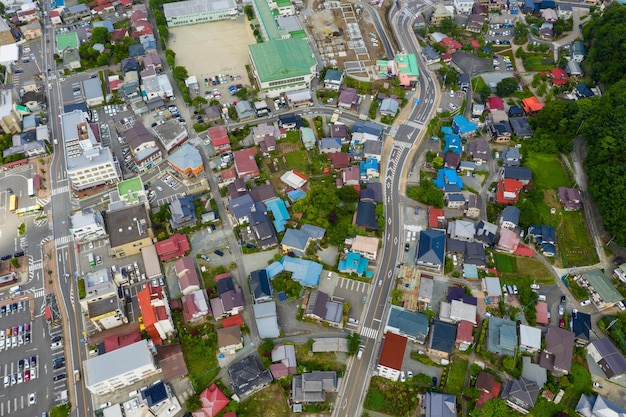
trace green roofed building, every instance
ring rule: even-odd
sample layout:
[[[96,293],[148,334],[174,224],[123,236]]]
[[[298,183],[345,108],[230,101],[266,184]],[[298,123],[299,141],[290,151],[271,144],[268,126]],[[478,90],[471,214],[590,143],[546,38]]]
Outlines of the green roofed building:
[[[58,33],[56,37],[57,41],[57,51],[62,52],[66,49],[77,49],[79,46],[79,39],[77,33],[73,32],[69,33],[59,34]]]
[[[121,199],[130,205],[139,203],[141,200],[145,201],[145,192],[143,183],[140,177],[139,176],[123,181],[122,181],[117,184],[117,190]]]
[[[413,87],[417,84],[419,76],[419,70],[415,54],[399,53],[395,57],[396,66],[398,71],[398,76],[401,86],[408,87]]]
[[[313,55],[311,48],[306,40],[291,38],[264,43],[249,45],[249,51],[250,59],[254,75],[262,91],[266,92],[268,97],[273,98],[285,92],[310,88],[310,83],[315,76],[317,63]]]

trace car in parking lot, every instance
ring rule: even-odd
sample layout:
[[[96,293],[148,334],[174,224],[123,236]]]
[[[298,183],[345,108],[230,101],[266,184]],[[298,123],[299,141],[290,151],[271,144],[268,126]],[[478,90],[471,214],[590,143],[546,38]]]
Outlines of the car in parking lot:
[[[205,260],[206,262],[210,262],[210,257],[206,255],[200,255],[201,259]]]
[[[591,304],[591,300],[589,299],[587,299],[583,301],[579,304],[582,306],[586,306],[590,304]]]
[[[410,244],[409,243],[405,243],[405,247],[404,248],[405,252],[409,252],[410,248]]]

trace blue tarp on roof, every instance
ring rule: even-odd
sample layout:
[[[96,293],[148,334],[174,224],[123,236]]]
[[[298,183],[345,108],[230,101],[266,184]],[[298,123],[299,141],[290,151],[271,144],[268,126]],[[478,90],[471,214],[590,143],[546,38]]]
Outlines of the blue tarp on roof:
[[[453,131],[451,127],[447,126],[442,126],[441,129],[441,131],[444,135],[449,134],[453,134]]]
[[[294,202],[306,196],[306,194],[304,191],[297,189],[298,190],[294,190],[287,192],[287,194],[289,198],[292,202]]]
[[[457,155],[461,155],[462,149],[461,139],[458,135],[454,134],[445,134],[444,137],[445,145],[444,152],[448,152],[450,151],[456,153]]]
[[[476,132],[477,128],[476,124],[468,121],[463,115],[458,115],[453,117],[453,128],[455,132],[462,135],[467,134],[471,134]]]
[[[273,262],[273,263],[266,267],[265,269],[269,278],[271,279],[285,270],[282,263],[278,262]]]
[[[313,287],[317,286],[322,272],[323,266],[320,264],[312,261],[285,256],[280,260],[285,270],[292,273],[292,279],[304,286]]]
[[[438,177],[433,182],[437,188],[443,189],[446,184],[453,184],[457,185],[463,189],[463,183],[461,178],[457,174],[455,170],[446,168],[442,168],[444,169],[439,169],[438,173]]]
[[[283,232],[285,229],[285,225],[290,218],[285,202],[279,198],[275,198],[266,202],[265,204],[268,210],[272,212],[274,219],[273,223],[275,228],[277,232]]]

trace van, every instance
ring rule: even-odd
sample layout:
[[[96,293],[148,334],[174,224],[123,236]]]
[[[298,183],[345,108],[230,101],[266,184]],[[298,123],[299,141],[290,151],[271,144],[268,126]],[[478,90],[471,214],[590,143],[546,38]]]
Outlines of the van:
[[[541,301],[546,301],[546,296],[542,294],[538,296],[538,300]]]
[[[9,289],[9,293],[13,295],[18,295],[20,293],[20,289],[21,289],[19,285],[15,285],[17,286],[14,286]]]
[[[220,256],[223,256],[224,254],[224,252],[220,250],[214,250],[214,253]]]
[[[60,342],[55,342],[51,344],[51,349],[57,349],[62,348],[62,343]]]
[[[378,287],[381,287],[383,282],[383,280],[382,279],[378,281]]]
[[[359,361],[362,357],[364,349],[363,347],[359,347],[357,355],[357,359],[359,359]]]

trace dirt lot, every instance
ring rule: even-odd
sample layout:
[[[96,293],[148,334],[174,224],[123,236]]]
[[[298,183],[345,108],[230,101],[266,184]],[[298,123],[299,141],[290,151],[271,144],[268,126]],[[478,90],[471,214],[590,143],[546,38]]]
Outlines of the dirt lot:
[[[221,21],[180,27],[170,28],[170,37],[169,46],[176,54],[176,64],[187,68],[189,75],[196,75],[201,86],[201,90],[204,91],[204,78],[218,74],[240,75],[242,79],[236,82],[246,85],[250,85],[245,67],[249,62],[248,45],[256,43],[255,39],[245,16],[240,16],[235,20]],[[219,87],[226,87],[228,83]],[[221,92],[227,94],[226,90]]]

